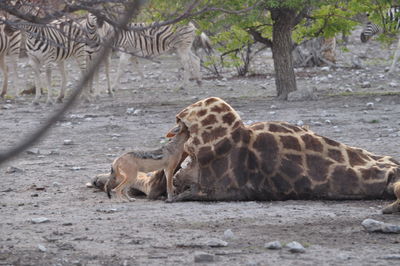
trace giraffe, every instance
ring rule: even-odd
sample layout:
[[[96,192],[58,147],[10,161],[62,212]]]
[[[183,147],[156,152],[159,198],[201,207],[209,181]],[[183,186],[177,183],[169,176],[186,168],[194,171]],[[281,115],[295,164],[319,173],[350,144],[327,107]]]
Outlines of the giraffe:
[[[192,200],[252,200],[325,199],[334,200],[357,199],[398,199],[383,209],[384,213],[400,212],[400,163],[389,156],[379,156],[362,149],[353,147],[319,135],[307,128],[295,126],[285,122],[257,122],[246,127],[236,111],[227,103],[220,98],[212,97],[197,102],[185,108],[177,114],[176,121],[185,123],[190,135],[184,146],[184,150],[188,155],[188,165],[175,173],[174,182],[176,189],[175,201]],[[154,180],[162,177],[156,174],[148,177],[147,183],[158,183]],[[158,189],[156,184],[152,189]]]

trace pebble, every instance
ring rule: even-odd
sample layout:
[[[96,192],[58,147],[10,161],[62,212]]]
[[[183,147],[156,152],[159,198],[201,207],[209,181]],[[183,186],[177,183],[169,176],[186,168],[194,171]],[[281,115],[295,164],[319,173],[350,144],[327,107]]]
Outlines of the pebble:
[[[212,254],[197,251],[194,255],[194,262],[197,263],[213,262],[214,260],[214,255]]]
[[[400,260],[400,254],[390,254],[385,256],[379,257],[379,259],[392,260]]]
[[[364,228],[369,232],[392,233],[400,234],[400,225],[397,225],[385,223],[383,222],[367,218],[369,219],[366,219],[361,223]]]
[[[305,123],[301,120],[300,120],[296,122],[296,125],[299,126],[303,126],[304,124]]]
[[[366,81],[361,84],[361,88],[370,88],[371,87],[371,83],[367,81]]]
[[[36,155],[40,154],[40,150],[37,148],[32,148],[34,149],[30,149],[26,151],[27,154],[31,154]]]
[[[305,248],[299,243],[295,241],[294,241],[292,242],[291,242],[287,244],[286,245],[286,246],[289,250],[290,252],[295,253],[303,253],[305,252]]]
[[[32,218],[31,221],[33,224],[38,224],[45,223],[50,221],[48,218],[44,217],[39,217],[37,218]]]
[[[234,234],[231,229],[228,229],[224,231],[224,238],[226,239],[230,239],[234,238]]]
[[[45,252],[47,251],[47,249],[44,245],[38,244],[38,246],[37,246],[40,251]]]
[[[205,245],[211,247],[224,247],[228,246],[228,243],[227,242],[216,238],[213,238],[205,241]]]
[[[325,119],[325,124],[330,124],[328,125],[332,124],[331,120],[327,119],[326,121]]]
[[[140,115],[144,112],[140,109],[136,109],[133,113],[133,115]]]
[[[9,174],[14,173],[19,173],[23,172],[23,170],[19,168],[11,166],[7,168],[5,172],[5,173]]]
[[[133,108],[127,108],[126,113],[127,114],[131,115],[132,114],[134,113],[135,109]]]
[[[72,140],[68,139],[67,139],[63,141],[63,145],[73,145],[74,143]]]
[[[266,243],[264,247],[268,249],[275,250],[281,249],[282,247],[281,243],[279,242],[281,241],[272,241],[274,242],[270,242]]]
[[[370,109],[374,109],[374,103],[372,102],[368,102],[366,105],[367,108]]]

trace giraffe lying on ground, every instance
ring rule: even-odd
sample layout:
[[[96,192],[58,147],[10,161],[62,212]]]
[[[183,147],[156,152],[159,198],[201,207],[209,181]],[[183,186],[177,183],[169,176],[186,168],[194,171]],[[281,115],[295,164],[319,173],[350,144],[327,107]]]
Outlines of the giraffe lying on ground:
[[[110,175],[101,175],[107,179],[104,188],[110,199],[111,197],[111,190],[115,192],[118,198],[118,200],[123,201],[124,197],[130,201],[135,199],[131,198],[128,193],[131,187],[140,186],[143,188],[142,178],[147,176],[145,175],[138,175],[139,171],[144,172],[154,171],[159,169],[163,169],[166,177],[166,182],[168,201],[172,201],[173,191],[173,174],[178,164],[180,163],[183,151],[183,146],[189,137],[188,130],[182,122],[178,122],[178,125],[170,131],[167,135],[168,138],[172,138],[170,142],[163,147],[156,150],[147,152],[139,151],[133,151],[126,153],[113,161]]]
[[[300,199],[328,199],[333,200],[356,199],[391,199],[398,198],[395,202],[385,208],[384,213],[400,212],[400,163],[388,156],[377,156],[365,150],[349,146],[319,135],[308,129],[281,122],[261,122],[245,126],[236,111],[221,99],[213,97],[202,100],[187,107],[176,116],[177,121],[185,124],[189,131],[190,136],[184,145],[184,151],[189,155],[188,166],[179,170],[174,176],[177,194],[174,198],[175,201],[190,200],[277,200]],[[162,176],[158,173],[147,177],[145,183],[149,185],[150,190],[159,190]]]

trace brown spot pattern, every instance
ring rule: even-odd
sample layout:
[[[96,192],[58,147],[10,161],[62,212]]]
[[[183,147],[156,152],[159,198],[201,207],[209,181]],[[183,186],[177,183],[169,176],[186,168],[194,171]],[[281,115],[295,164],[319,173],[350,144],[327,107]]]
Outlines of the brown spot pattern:
[[[220,156],[225,154],[230,151],[230,150],[232,147],[232,145],[229,139],[226,138],[215,144],[214,149],[216,153],[217,156]]]
[[[283,173],[291,179],[294,179],[303,173],[303,170],[301,166],[294,162],[283,158],[280,169],[282,173]]]
[[[358,186],[358,178],[356,172],[351,168],[347,168],[344,166],[337,166],[334,170],[332,174],[332,186],[334,187],[335,191],[338,195],[351,195],[355,193]]]
[[[207,110],[203,109],[204,110],[200,110],[197,114],[199,117],[203,116],[207,114]]]
[[[269,127],[269,131],[273,132],[288,133],[293,133],[292,131],[280,125],[276,124],[270,124]]]
[[[218,180],[228,169],[229,162],[227,157],[221,157],[221,158],[213,160],[211,165],[213,172],[214,170],[215,176]]]
[[[316,138],[318,137],[308,134],[302,136],[301,137],[305,144],[306,149],[312,150],[314,151],[321,152],[323,151],[323,147],[321,142]]]
[[[344,158],[341,151],[340,150],[332,149],[328,149],[328,157],[329,157],[333,160],[337,162],[342,163],[344,162]]]
[[[209,98],[205,101],[205,105],[207,106],[213,103],[218,101],[218,99],[216,98]]]
[[[210,142],[221,137],[225,136],[226,134],[227,129],[222,127],[219,127],[215,128],[210,131],[203,132],[202,135],[203,143],[205,143],[205,144]]]
[[[261,161],[261,168],[264,173],[268,175],[268,174],[272,174],[276,166],[278,160],[278,156],[279,150],[278,146],[273,135],[269,133],[261,133],[263,134],[259,134],[253,144],[253,148],[257,150],[259,153]]]
[[[331,146],[337,147],[340,146],[340,143],[338,142],[325,137],[321,137],[325,142],[327,144]]]
[[[285,155],[286,159],[287,159],[296,163],[300,165],[302,165],[302,157],[301,155],[287,154]]]
[[[189,132],[192,134],[197,134],[199,130],[199,126],[196,124],[191,126],[190,125]]]
[[[214,154],[210,147],[203,147],[199,149],[198,156],[198,160],[201,166],[202,165],[208,165],[214,158]]]
[[[327,177],[328,167],[333,163],[319,156],[313,155],[307,155],[306,158],[309,175],[312,180],[319,181],[324,181]]]
[[[351,166],[363,165],[365,162],[360,156],[358,153],[353,150],[349,149],[348,148],[347,153],[349,158],[349,162]]]
[[[204,119],[201,121],[202,126],[206,126],[214,124],[218,122],[215,115],[211,114],[209,115]]]
[[[211,109],[212,112],[220,113],[224,112],[228,112],[232,111],[230,107],[229,106],[224,104],[220,104],[220,105],[213,106]]]
[[[300,144],[297,138],[296,138],[292,136],[280,136],[280,140],[283,145],[284,148],[289,149],[300,151],[301,149]]]
[[[263,130],[265,128],[265,124],[263,123],[256,123],[252,125],[251,124],[251,128],[254,130]]]
[[[272,181],[275,187],[277,192],[283,194],[287,192],[291,189],[291,185],[280,175],[278,174],[271,177]]]
[[[222,118],[223,122],[229,125],[233,125],[232,124],[236,119],[235,115],[232,113],[229,113],[225,114]]]

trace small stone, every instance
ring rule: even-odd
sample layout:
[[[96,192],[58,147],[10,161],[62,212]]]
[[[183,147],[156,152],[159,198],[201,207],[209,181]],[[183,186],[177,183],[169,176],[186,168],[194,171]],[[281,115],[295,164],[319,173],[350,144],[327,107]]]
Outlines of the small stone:
[[[325,124],[330,124],[328,125],[332,124],[331,120],[327,119],[326,121],[325,119]]]
[[[385,256],[379,257],[379,259],[392,260],[400,260],[400,254],[390,254]]]
[[[30,149],[26,151],[27,154],[36,155],[40,154],[40,150],[37,148],[32,148],[34,149]]]
[[[234,238],[234,234],[231,229],[228,229],[224,231],[224,238],[226,239],[230,239]]]
[[[347,88],[346,87],[345,92],[349,92],[349,93],[353,92],[353,89],[349,88]]]
[[[304,126],[304,122],[301,120],[300,120],[296,122],[296,125],[302,127],[300,126]]]
[[[94,188],[94,184],[93,186],[92,182],[88,182],[84,185],[88,188]]]
[[[222,240],[214,238],[207,240],[205,243],[206,246],[213,247],[224,247],[228,246],[228,243]]]
[[[196,251],[194,255],[194,262],[196,263],[200,263],[213,262],[214,260],[214,255],[208,253]]]
[[[50,221],[48,218],[44,217],[39,217],[37,218],[32,218],[31,221],[33,224],[38,224],[45,223]]]
[[[361,88],[370,88],[371,87],[371,83],[367,81],[366,81],[361,84]]]
[[[390,82],[389,85],[391,87],[396,87],[399,85],[395,82]]]
[[[67,139],[63,141],[63,145],[73,145],[74,143],[72,140],[68,139]]]
[[[133,113],[133,115],[140,115],[144,112],[140,109],[136,109]]]
[[[368,102],[366,105],[367,108],[371,110],[372,109],[374,109],[374,103],[372,102]]]
[[[305,252],[305,248],[299,243],[295,241],[294,241],[292,242],[291,242],[287,244],[286,245],[286,246],[289,250],[290,252],[295,253],[303,253]]]
[[[389,233],[393,233],[400,234],[400,225],[398,225],[390,224],[367,218],[369,219],[365,219],[362,223],[362,226],[369,232],[374,232]]]
[[[63,225],[61,226],[72,226],[72,223],[70,222],[66,222],[61,224]]]
[[[22,169],[15,167],[11,166],[7,168],[5,172],[8,174],[15,173],[22,173],[23,171]]]
[[[37,246],[40,251],[42,252],[46,252],[47,250],[47,249],[44,245],[38,244],[38,246]]]
[[[275,250],[281,249],[282,247],[281,243],[279,242],[281,241],[272,241],[274,242],[270,242],[266,243],[264,247],[268,249]]]
[[[54,182],[51,184],[55,187],[61,187],[61,184],[58,182]]]
[[[274,111],[267,112],[271,115],[275,115],[277,113],[275,111]]]
[[[277,106],[276,105],[272,105],[271,104],[270,109],[277,109]]]
[[[126,113],[127,114],[131,115],[132,114],[134,113],[135,109],[133,108],[127,108]]]

